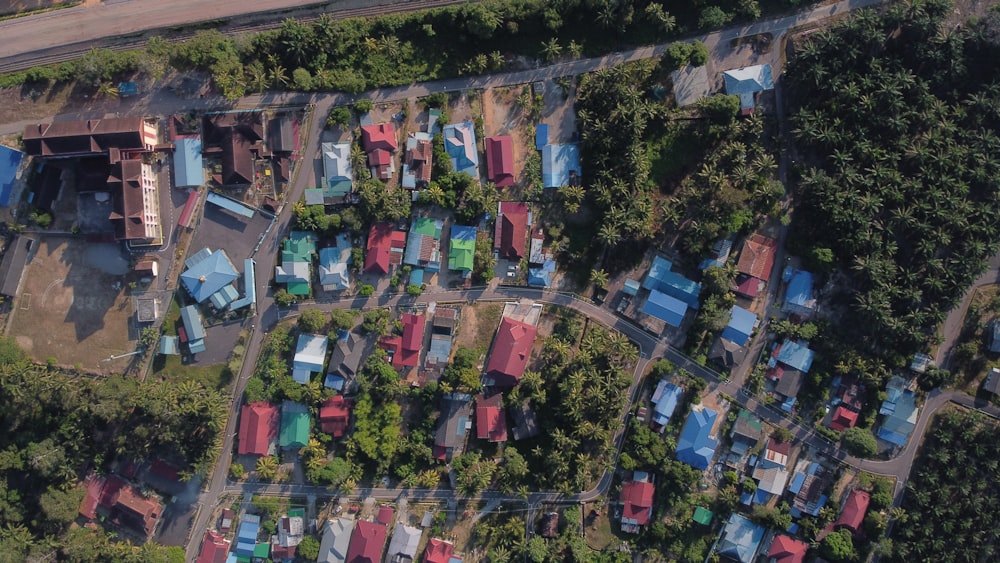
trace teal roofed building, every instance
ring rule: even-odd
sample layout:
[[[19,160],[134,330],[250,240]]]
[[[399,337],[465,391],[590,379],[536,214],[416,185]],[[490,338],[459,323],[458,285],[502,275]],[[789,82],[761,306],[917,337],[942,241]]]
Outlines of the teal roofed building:
[[[300,296],[305,296],[311,294],[311,268],[312,258],[316,251],[316,238],[314,233],[302,231],[292,231],[285,241],[281,255],[283,263],[275,267],[275,282],[285,284],[289,294]]]
[[[327,143],[321,144],[325,182],[321,189],[325,203],[336,203],[343,200],[353,189],[353,170],[351,162],[351,143]]]
[[[196,302],[202,303],[226,286],[232,284],[239,276],[232,263],[224,250],[219,249],[214,252],[206,248],[189,258],[186,262],[188,269],[181,274],[181,283]]]
[[[754,561],[765,532],[764,527],[755,524],[743,516],[733,513],[723,530],[715,548],[719,555],[740,563],[750,563]]]
[[[418,217],[413,220],[407,238],[407,242],[403,260],[404,264],[434,272],[441,271],[441,258],[440,243],[443,221],[439,219],[434,219],[427,217]]]
[[[473,122],[468,121],[460,123],[445,125],[443,129],[443,140],[446,151],[450,157],[453,169],[457,172],[463,172],[478,180],[479,176],[478,167],[479,163]]]
[[[691,406],[691,411],[684,425],[677,443],[676,459],[699,470],[706,470],[711,463],[719,442],[711,436],[713,426],[718,415],[715,411],[702,405]]]
[[[282,404],[279,434],[279,446],[283,448],[301,448],[308,444],[310,425],[310,417],[308,409],[305,405],[285,400]]]
[[[180,341],[186,343],[191,354],[203,353],[206,349],[205,339],[206,335],[202,319],[200,313],[195,305],[189,305],[181,309],[180,314],[182,325],[182,331],[180,335]]]
[[[454,225],[451,229],[449,260],[449,269],[468,272],[472,271],[474,263],[474,256],[477,230],[475,227]]]
[[[660,256],[656,256],[648,273],[643,283],[643,287],[649,290],[655,290],[682,301],[696,311],[700,307],[699,299],[701,284],[688,279],[681,275],[671,271],[672,263]]]

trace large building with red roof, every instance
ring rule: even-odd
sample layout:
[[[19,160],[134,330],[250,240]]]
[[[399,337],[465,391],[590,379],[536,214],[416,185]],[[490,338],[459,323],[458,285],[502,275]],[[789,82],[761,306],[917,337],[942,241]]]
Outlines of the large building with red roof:
[[[349,424],[350,405],[342,395],[336,395],[327,399],[321,404],[319,412],[320,429],[336,438],[344,437]]]
[[[364,270],[368,273],[384,275],[388,274],[392,266],[397,266],[402,263],[406,242],[406,235],[404,231],[395,230],[390,223],[376,223],[371,226],[366,250]]]
[[[622,506],[621,527],[624,532],[633,533],[638,533],[640,527],[648,525],[651,519],[654,489],[654,485],[649,475],[645,472],[635,471],[633,475],[633,479],[623,484],[620,495],[620,502]]]
[[[529,222],[529,213],[528,204],[521,202],[500,202],[498,206],[498,215],[495,228],[495,248],[498,252],[501,259],[512,260],[519,260],[526,256],[526,251]]]
[[[393,155],[398,146],[395,128],[392,123],[382,123],[375,125],[368,125],[362,126],[362,141],[363,147],[368,156],[369,164],[374,177],[384,180],[390,178],[394,172]]]
[[[454,547],[452,543],[435,538],[431,538],[428,543],[423,558],[423,563],[454,563],[455,559],[454,552]],[[458,561],[461,562],[460,558]]]
[[[157,496],[145,496],[135,487],[116,475],[104,478],[91,475],[86,481],[85,495],[79,509],[80,514],[87,519],[95,519],[99,516],[106,517],[108,522],[129,530],[146,539],[151,537],[162,512],[162,504]]]
[[[809,544],[782,534],[775,537],[768,552],[768,556],[773,563],[802,563],[809,548]]]
[[[524,373],[538,329],[530,324],[504,317],[501,322],[495,338],[486,371],[486,376],[493,379],[494,385],[501,387],[512,387],[517,384]]]
[[[380,561],[387,534],[386,526],[376,522],[358,521],[354,528],[346,556],[345,563],[376,563]]]
[[[269,455],[278,434],[278,424],[279,416],[277,407],[265,402],[258,402],[242,406],[238,439],[238,454],[243,455]]]
[[[205,535],[199,555],[194,563],[225,563],[231,543],[221,534],[213,530],[208,530]]]
[[[860,529],[868,508],[870,500],[870,493],[859,489],[852,489],[850,492],[838,518],[834,524],[835,529],[848,528],[852,533],[857,534]]]
[[[508,135],[489,137],[485,138],[485,144],[487,164],[487,178],[498,187],[504,187],[513,185],[515,181],[514,172],[514,162],[512,138]]]
[[[507,429],[502,394],[497,393],[487,397],[483,395],[479,395],[476,400],[476,415],[477,437],[492,442],[507,442]]]

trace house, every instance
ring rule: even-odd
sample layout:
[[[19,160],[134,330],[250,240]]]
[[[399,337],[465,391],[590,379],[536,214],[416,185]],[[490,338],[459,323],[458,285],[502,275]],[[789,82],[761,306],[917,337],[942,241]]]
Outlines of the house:
[[[784,534],[779,534],[773,539],[768,553],[771,563],[803,563],[806,554],[809,548],[808,544]]]
[[[347,553],[346,563],[378,563],[381,559],[387,533],[386,525],[375,522],[358,521],[354,527]]]
[[[325,387],[339,391],[343,391],[347,382],[355,378],[363,360],[365,347],[363,343],[359,341],[358,337],[352,333],[345,331],[334,343],[328,366],[327,374],[324,383]]]
[[[658,319],[673,327],[678,327],[682,324],[688,308],[687,304],[680,300],[655,290],[652,290],[641,311],[646,314]]]
[[[552,254],[544,250],[545,233],[541,226],[530,231],[530,243],[528,261],[529,265],[541,265],[550,260],[551,262]]]
[[[773,354],[774,359],[779,363],[804,373],[808,373],[816,353],[808,348],[808,343],[786,339]]]
[[[271,454],[278,434],[278,408],[264,401],[243,405],[241,412],[238,440],[238,455],[256,455],[265,456]]]
[[[285,284],[289,294],[300,296],[308,296],[311,292],[311,265],[313,256],[316,252],[316,237],[314,233],[302,231],[292,231],[284,242],[282,254],[282,264],[275,267],[275,282]]]
[[[477,231],[476,227],[453,225],[451,229],[449,260],[449,269],[467,272],[471,273],[474,263],[474,259]]]
[[[295,547],[304,539],[304,521],[305,511],[302,509],[290,510],[286,516],[279,518],[277,524],[278,540],[277,544],[282,547]]]
[[[231,543],[224,535],[212,530],[207,530],[204,537],[200,551],[195,563],[225,563]]]
[[[35,239],[18,233],[4,253],[3,259],[0,263],[0,294],[13,298],[19,290],[24,270],[31,256],[31,252],[34,248]]]
[[[780,496],[783,492],[789,478],[789,474],[786,470],[791,446],[790,442],[781,442],[772,437],[768,441],[752,473],[752,477],[758,481],[758,486],[755,500],[762,504],[767,502],[771,496]]]
[[[556,267],[556,263],[554,260],[546,259],[538,266],[530,267],[528,271],[528,277],[527,282],[530,287],[537,287],[546,288],[551,286]]]
[[[485,150],[487,162],[487,178],[498,187],[512,186],[515,181],[513,147],[512,137],[508,135],[488,137],[485,140]]]
[[[419,217],[413,220],[407,237],[406,250],[403,259],[403,263],[418,268],[423,268],[429,271],[436,272],[440,271],[441,263],[440,240],[444,222],[440,219],[434,219],[427,217]]]
[[[401,186],[406,189],[424,189],[428,187],[431,177],[433,157],[432,138],[430,134],[425,132],[410,132],[406,141],[401,178]]]
[[[550,539],[558,538],[559,513],[555,512],[548,512],[544,514],[540,523],[540,534],[543,538]]]
[[[494,385],[501,387],[512,387],[516,385],[524,373],[537,332],[537,327],[524,322],[504,317],[501,322],[494,340],[485,372],[485,376],[492,379]]]
[[[477,437],[492,442],[507,442],[507,430],[503,404],[503,398],[501,393],[496,393],[489,396],[482,394],[476,397],[476,417]]]
[[[228,534],[229,530],[231,529],[233,521],[235,517],[235,512],[232,508],[223,509],[219,522],[219,531],[223,534]]]
[[[374,223],[370,230],[366,251],[364,272],[383,275],[389,274],[391,266],[401,265],[406,244],[406,232],[395,230],[390,223]]]
[[[495,229],[494,246],[500,259],[516,261],[526,257],[526,242],[528,234],[528,226],[531,221],[528,204],[521,202],[499,202]]]
[[[435,538],[431,538],[428,543],[423,558],[423,563],[457,563],[461,563],[461,559],[454,557],[454,547],[452,543]]]
[[[983,391],[996,395],[1000,394],[1000,371],[996,368],[992,368],[983,382]]]
[[[297,146],[296,130],[298,125],[297,120],[290,116],[286,115],[279,115],[267,121],[268,143],[268,147],[272,153],[290,153],[296,150]]]
[[[205,341],[206,335],[201,315],[195,305],[189,305],[182,308],[180,312],[180,318],[182,322],[182,331],[180,337],[181,342],[186,342],[190,353],[195,354],[206,351],[206,345]]]
[[[385,559],[386,563],[409,563],[415,560],[417,551],[422,535],[422,531],[418,528],[399,523],[395,528],[385,555]]]
[[[755,524],[745,517],[734,512],[724,528],[716,545],[716,551],[720,556],[728,558],[738,563],[750,563],[755,560],[756,554],[766,530],[761,526]]]
[[[661,378],[651,397],[651,403],[653,406],[653,413],[652,422],[660,427],[661,433],[669,422],[676,408],[683,396],[683,389]]]
[[[741,409],[733,425],[730,433],[730,437],[732,444],[731,451],[741,456],[756,448],[763,435],[763,428],[760,419],[746,410]]]
[[[443,126],[443,139],[445,150],[449,156],[454,171],[466,173],[479,181],[479,165],[474,126],[471,121],[460,122]]]
[[[776,467],[784,470],[787,465],[791,446],[790,442],[779,441],[772,437],[768,441],[757,465],[765,468]]]
[[[157,496],[145,496],[138,488],[116,475],[105,478],[90,474],[86,481],[86,492],[79,509],[80,515],[89,520],[100,519],[136,534],[144,540],[151,538],[162,512],[162,504]]]
[[[439,375],[449,360],[451,355],[452,341],[458,321],[459,313],[458,309],[446,307],[437,307],[432,321],[431,330],[430,345],[424,359],[424,373],[434,372]]]
[[[175,336],[164,335],[160,337],[159,348],[159,353],[165,355],[180,355],[179,342],[179,338]]]
[[[749,341],[752,334],[758,323],[758,318],[754,313],[737,305],[734,305],[731,312],[729,323],[722,333],[721,338],[726,339],[741,347],[745,346]]]
[[[804,383],[805,378],[803,372],[795,369],[779,367],[768,370],[768,376],[773,378],[772,374],[779,374],[780,379],[778,379],[774,389],[775,393],[785,399],[780,408],[786,412],[791,412],[795,402],[796,398]]]
[[[777,253],[777,240],[758,234],[753,234],[744,241],[737,266],[737,270],[742,275],[765,283],[769,281]],[[756,291],[751,295],[744,287],[736,292],[752,298],[756,296]],[[741,283],[738,278],[737,283]]]
[[[819,463],[806,459],[800,459],[794,470],[788,490],[794,497],[792,501],[791,513],[793,517],[798,518],[804,513],[816,517],[829,499],[824,492],[831,487],[833,480],[831,472]]]
[[[693,406],[679,437],[676,452],[676,459],[700,470],[706,470],[711,463],[719,442],[711,436],[712,429],[718,414],[713,410],[699,404]]]
[[[745,359],[748,349],[720,336],[715,339],[707,355],[707,359],[715,363],[725,369],[729,369],[739,364]]]
[[[434,458],[447,463],[464,451],[467,435],[472,425],[472,398],[469,394],[457,393],[450,393],[442,396],[441,416],[435,438],[433,453]]]
[[[107,182],[108,187],[112,194],[112,209],[109,218],[115,228],[115,239],[121,241],[154,243],[162,239],[162,227],[159,216],[159,198],[157,190],[157,176],[151,165],[139,159],[125,159],[113,162]]]
[[[320,249],[318,271],[319,281],[324,291],[342,291],[350,289],[351,284],[349,268],[352,263],[352,250],[349,238],[346,234],[337,235],[336,246]]]
[[[392,507],[388,505],[383,505],[379,507],[375,517],[375,521],[383,524],[387,526],[393,522],[394,511]]]
[[[279,433],[279,447],[297,449],[306,446],[309,439],[310,417],[308,409],[305,405],[286,400],[282,403]]]
[[[336,438],[340,438],[344,436],[349,424],[350,406],[342,395],[335,395],[325,400],[320,406],[319,413],[320,429]]]
[[[855,426],[858,418],[858,413],[849,409],[842,405],[840,405],[834,410],[828,425],[832,430],[842,431]]]
[[[841,509],[840,515],[834,524],[834,529],[838,530],[846,528],[856,535],[861,531],[861,526],[867,512],[870,501],[870,494],[860,489],[852,489],[848,495]]]
[[[253,557],[261,522],[261,517],[253,514],[243,514],[240,525],[237,531],[237,543],[234,552],[237,556],[247,558]]]
[[[327,336],[311,334],[300,334],[297,339],[295,352],[293,357],[292,376],[296,382],[304,384],[309,382],[312,373],[322,373],[324,365],[329,340]]]
[[[344,142],[340,143],[324,142],[321,146],[325,183],[322,187],[322,195],[325,203],[341,203],[353,190],[353,182],[354,174],[351,159],[351,143]]]
[[[173,163],[174,173],[174,184],[176,188],[189,187],[199,187],[205,183],[204,168],[202,153],[202,141],[199,136],[179,138],[174,141]]]
[[[401,319],[403,330],[403,336],[384,336],[379,341],[379,346],[387,352],[393,366],[398,369],[416,367],[419,363],[419,358],[422,347],[424,333],[426,322],[423,316],[410,313],[404,313]]]
[[[0,207],[5,207],[9,206],[13,187],[15,182],[18,177],[21,164],[24,160],[25,154],[19,151],[6,146],[0,145]]]
[[[699,299],[701,284],[692,281],[676,273],[671,271],[672,263],[660,256],[656,256],[646,277],[643,282],[642,286],[651,291],[658,291],[683,302],[696,311],[700,307]]]
[[[651,519],[653,502],[654,489],[653,476],[643,471],[633,471],[632,479],[622,485],[619,502],[622,506],[621,525],[622,531],[628,533],[639,533],[641,527],[648,525]]]
[[[220,249],[213,251],[206,247],[188,258],[185,262],[186,270],[180,275],[181,283],[197,303],[203,303],[226,286],[230,286],[239,276],[233,264],[224,250]]]
[[[762,64],[723,72],[724,86],[726,94],[739,96],[741,114],[746,115],[752,113],[755,108],[755,95],[759,92],[770,90],[774,88],[770,64]]]
[[[261,111],[232,111],[206,114],[203,118],[203,153],[210,156],[218,154],[221,158],[221,174],[213,176],[213,181],[222,186],[247,186],[255,181],[255,159],[263,150],[264,129]]]
[[[28,155],[49,158],[67,158],[108,154],[123,151],[135,153],[152,151],[158,143],[157,128],[155,121],[139,117],[126,117],[122,118],[96,119],[80,121],[67,121],[29,125],[21,136],[25,151]]]
[[[580,184],[581,169],[579,149],[577,144],[547,144],[541,149],[542,157],[542,172],[543,186],[548,189]]]
[[[706,527],[710,527],[714,516],[713,512],[701,506],[696,506],[693,512],[692,521]]]
[[[372,177],[382,180],[390,179],[395,171],[393,155],[398,146],[395,128],[391,122],[374,125],[362,125],[362,146],[367,155]]]
[[[347,553],[355,523],[354,519],[346,518],[328,519],[324,525],[319,554],[317,558],[317,563],[346,563]]]
[[[787,283],[784,303],[782,307],[782,312],[793,314],[806,318],[816,311],[816,299],[813,292],[813,275],[805,271],[786,268],[783,278]]]
[[[524,400],[520,404],[509,407],[508,412],[512,422],[512,434],[514,441],[531,438],[539,434],[540,430],[535,412],[531,405],[529,400]]]
[[[712,251],[708,258],[702,261],[699,265],[699,270],[705,270],[710,267],[725,267],[732,250],[733,242],[733,238],[725,238],[717,241],[713,246]]]

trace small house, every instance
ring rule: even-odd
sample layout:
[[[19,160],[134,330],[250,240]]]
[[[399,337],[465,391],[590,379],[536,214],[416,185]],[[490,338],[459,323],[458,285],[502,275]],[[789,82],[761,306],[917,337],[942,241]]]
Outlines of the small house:
[[[443,126],[443,139],[445,150],[449,156],[454,171],[468,174],[478,181],[479,177],[479,164],[474,125],[471,121],[460,122]]]
[[[351,143],[344,142],[340,143],[324,142],[321,146],[325,184],[320,188],[324,204],[334,204],[341,203],[353,190],[354,171],[351,161]]]
[[[531,220],[528,204],[521,202],[499,202],[495,228],[494,247],[500,259],[509,260],[519,260],[526,257],[526,249],[529,225]]]
[[[861,526],[867,512],[870,501],[870,493],[859,489],[852,489],[848,495],[841,509],[840,515],[834,524],[834,529],[838,530],[846,528],[856,535],[862,530]]]
[[[752,522],[744,516],[734,513],[726,524],[716,545],[716,552],[721,556],[729,559],[738,563],[750,563],[754,561],[765,532],[763,527]]]
[[[649,315],[664,322],[673,327],[678,327],[682,324],[688,308],[687,304],[680,300],[655,290],[653,290],[643,306],[642,313]]]
[[[384,275],[389,274],[391,267],[401,265],[406,245],[406,232],[395,230],[390,223],[374,223],[370,230],[366,250],[364,272],[373,274]]]
[[[206,334],[201,315],[199,311],[195,305],[189,305],[182,308],[180,312],[180,318],[182,322],[182,330],[180,334],[180,341],[186,343],[191,354],[195,354],[203,352],[207,349],[205,341]]]
[[[843,405],[839,405],[834,410],[831,416],[828,426],[833,430],[842,431],[855,426],[858,418],[858,413],[852,410],[847,408]]]
[[[464,452],[466,441],[472,426],[472,398],[469,394],[457,393],[449,393],[442,396],[442,413],[436,435],[433,450],[434,458],[447,463]]]
[[[783,312],[797,315],[804,318],[813,314],[816,309],[816,300],[813,290],[813,275],[806,271],[791,269],[787,269],[783,277],[787,283],[784,303],[781,308]]]
[[[392,123],[380,123],[382,124],[362,125],[362,146],[368,157],[368,161],[372,177],[377,179],[384,180],[391,178],[395,171],[393,155],[398,146],[395,128]]]
[[[406,250],[402,262],[415,268],[422,268],[432,272],[438,272],[441,268],[441,259],[440,242],[443,225],[443,221],[439,219],[434,219],[427,217],[419,217],[414,219],[407,236]]]
[[[650,401],[653,406],[653,413],[652,422],[660,428],[660,433],[666,427],[683,396],[683,390],[678,386],[661,378],[651,397]]]
[[[287,293],[298,296],[308,296],[311,292],[311,267],[313,256],[316,252],[315,236],[312,232],[298,231],[292,231],[284,243],[281,255],[282,264],[275,267],[275,283],[286,284]]]
[[[543,186],[547,188],[557,188],[572,185],[579,185],[581,181],[581,163],[578,144],[547,144],[541,149],[542,163],[541,162]]]
[[[319,411],[320,430],[336,438],[340,438],[344,436],[349,425],[350,405],[346,399],[341,395],[335,395],[325,400],[321,405]]]
[[[767,555],[772,563],[803,563],[806,554],[809,548],[807,543],[784,534],[779,534],[773,540]]]
[[[387,526],[377,522],[359,521],[355,525],[348,548],[346,560],[349,563],[365,563],[369,562],[376,563],[381,560],[387,534]]]
[[[726,94],[739,96],[741,114],[747,115],[753,112],[756,106],[756,93],[772,90],[774,85],[770,64],[757,65],[730,70],[723,72],[724,86]]]
[[[329,519],[324,525],[319,554],[317,558],[317,563],[345,563],[347,559],[347,553],[355,523],[355,519],[343,518]]]
[[[672,263],[660,256],[656,256],[643,283],[644,288],[653,291],[658,291],[683,302],[696,311],[700,307],[699,298],[701,290],[701,284],[690,280],[675,272],[671,271]]]
[[[751,450],[755,449],[763,435],[763,428],[761,420],[747,410],[741,409],[734,423],[730,434],[730,438],[732,442],[731,450],[738,455],[742,456]]]
[[[473,270],[477,231],[476,227],[453,225],[451,229],[449,257],[449,269],[469,273]]]
[[[195,563],[225,563],[227,558],[231,543],[224,535],[213,530],[207,530],[204,537],[200,551]]]
[[[758,318],[754,313],[735,304],[731,310],[729,323],[723,331],[721,337],[728,340],[741,347],[745,346],[749,341],[752,334],[758,323]]]
[[[329,340],[327,336],[311,334],[299,334],[297,341],[293,361],[292,377],[296,382],[304,384],[309,382],[312,373],[322,373],[324,366]]]
[[[737,265],[737,271],[743,276],[737,278],[738,289],[737,293],[749,298],[756,298],[763,281],[764,285],[769,281],[776,257],[777,251],[777,240],[758,234],[753,234],[744,241]]]
[[[385,560],[391,563],[409,563],[415,560],[418,548],[422,535],[422,531],[418,528],[399,523],[395,528],[385,555]]]
[[[462,560],[454,556],[454,545],[450,542],[435,538],[429,540],[425,550],[423,560],[424,563],[461,563]]]
[[[486,376],[492,379],[494,385],[501,387],[512,387],[518,383],[523,375],[528,361],[537,332],[537,327],[511,318],[503,317],[494,340],[485,372]]]
[[[238,455],[256,455],[263,456],[270,455],[273,451],[278,433],[278,408],[264,401],[243,405],[241,412],[238,436]]]
[[[650,523],[652,512],[654,489],[653,476],[643,471],[633,471],[632,479],[622,485],[620,496],[620,504],[622,505],[621,528],[623,532],[637,534],[642,527]]]
[[[308,407],[302,404],[289,401],[283,401],[281,409],[281,416],[279,432],[279,447],[297,449],[306,446],[309,440],[310,418]]]
[[[503,405],[503,398],[501,393],[496,393],[489,396],[482,394],[476,397],[476,412],[477,438],[494,442],[507,442],[507,431],[506,420]]]
[[[428,187],[431,177],[433,157],[432,138],[430,134],[425,132],[410,132],[406,141],[401,178],[401,185],[405,190],[424,189]]]
[[[349,238],[346,234],[337,235],[335,247],[322,248],[319,252],[319,260],[318,269],[319,281],[324,291],[342,291],[350,289],[351,285],[350,272],[349,270],[352,262],[352,249]]]
[[[485,150],[487,162],[487,178],[498,187],[512,186],[515,181],[514,168],[513,143],[511,135],[489,137],[485,138]]]

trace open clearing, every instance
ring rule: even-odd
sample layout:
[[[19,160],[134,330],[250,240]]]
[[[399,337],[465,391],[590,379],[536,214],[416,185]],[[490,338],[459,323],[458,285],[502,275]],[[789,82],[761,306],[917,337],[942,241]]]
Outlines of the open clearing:
[[[37,360],[55,358],[60,365],[70,366],[79,364],[83,369],[122,372],[128,364],[129,358],[103,363],[105,358],[134,350],[134,340],[129,329],[133,323],[132,310],[125,286],[129,265],[117,245],[88,243],[81,239],[57,237],[45,237],[38,243],[36,253],[25,270],[21,294],[15,304],[8,331],[29,354]]]

